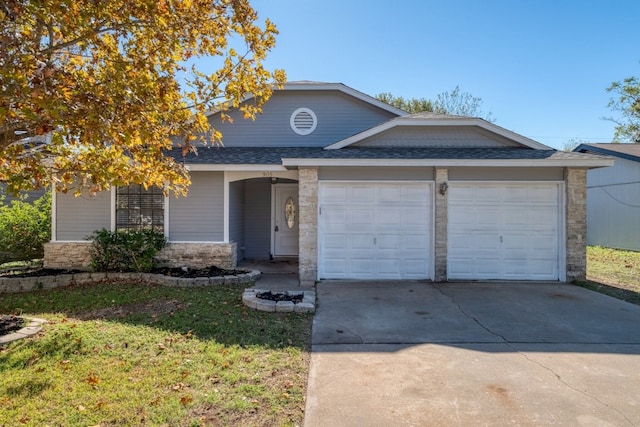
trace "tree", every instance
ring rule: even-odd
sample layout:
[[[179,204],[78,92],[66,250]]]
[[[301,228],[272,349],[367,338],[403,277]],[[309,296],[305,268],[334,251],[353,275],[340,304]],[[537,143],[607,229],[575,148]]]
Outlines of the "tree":
[[[283,70],[268,71],[262,66],[267,54],[274,46],[277,30],[269,20],[259,23],[257,14],[247,0],[116,0],[104,1],[82,0],[5,0],[0,6],[0,85],[3,94],[0,100],[0,180],[13,192],[55,184],[59,190],[88,190],[95,192],[117,185],[135,183],[184,194],[189,184],[188,170],[165,152],[175,144],[183,148],[183,154],[194,150],[199,143],[219,143],[222,135],[208,124],[206,113],[212,110],[226,111],[238,107],[246,118],[254,118],[271,94],[274,86],[285,82]],[[201,57],[213,57],[219,62],[213,71],[185,65]],[[240,104],[249,97],[253,97],[251,102]]]
[[[51,193],[47,192],[32,203],[22,200],[14,200],[9,204],[3,204],[0,195],[0,264],[12,261],[30,260],[36,258],[42,258],[44,254],[44,244],[50,240],[51,234]]]
[[[433,102],[426,98],[413,98],[405,100],[403,97],[397,97],[387,91],[386,93],[381,93],[375,96],[379,100],[395,107],[413,114],[421,112],[434,112]]]
[[[621,81],[612,83],[606,90],[615,94],[616,98],[611,98],[607,106],[620,114],[620,118],[608,118],[606,119],[612,121],[616,124],[615,129],[614,140],[618,142],[631,142],[640,143],[640,78],[636,77],[630,77]]]
[[[472,117],[480,117],[491,122],[495,121],[491,112],[485,114],[482,110],[482,106],[483,102],[481,98],[472,96],[470,93],[461,91],[458,85],[451,92],[443,92],[437,95],[435,100],[431,100],[426,98],[415,98],[405,99],[402,97],[397,97],[390,93],[383,93],[376,95],[377,99],[388,104],[413,114],[421,112],[432,112],[442,114],[458,115]]]

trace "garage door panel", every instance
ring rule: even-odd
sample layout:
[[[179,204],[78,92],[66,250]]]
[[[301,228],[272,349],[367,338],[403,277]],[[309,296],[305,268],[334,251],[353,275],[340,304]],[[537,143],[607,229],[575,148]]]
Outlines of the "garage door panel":
[[[346,237],[342,234],[324,234],[323,239],[324,247],[328,250],[346,250]]]
[[[364,250],[371,250],[375,249],[374,238],[376,237],[372,234],[359,234],[353,233],[348,240],[347,249],[350,250],[355,250],[359,251]]]
[[[319,278],[377,278],[381,279],[430,278],[432,274],[432,193],[430,184],[414,182],[393,183],[387,182],[349,183],[320,182],[319,195],[320,210],[319,223]],[[343,259],[344,263],[336,263],[336,259]]]
[[[560,218],[559,185],[555,183],[495,183],[487,184],[465,183],[450,184],[449,199],[448,247],[448,274],[450,278],[521,280],[557,280],[559,276],[559,236]]]

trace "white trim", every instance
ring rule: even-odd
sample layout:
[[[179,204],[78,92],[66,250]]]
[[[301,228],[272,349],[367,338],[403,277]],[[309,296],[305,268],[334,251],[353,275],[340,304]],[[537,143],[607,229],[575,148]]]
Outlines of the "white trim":
[[[223,241],[228,244],[230,237],[230,232],[229,228],[230,224],[230,217],[229,219],[230,211],[230,205],[229,207],[230,199],[230,181],[227,172],[224,172],[223,177],[223,237]]]
[[[298,180],[298,170],[286,170],[282,170],[274,171],[269,170],[253,171],[229,171],[225,172],[225,176],[227,176],[230,182],[256,178],[280,178],[287,179]]]
[[[559,239],[560,244],[558,265],[559,271],[559,282],[566,282],[567,278],[567,249],[566,228],[566,181],[559,181],[559,195],[558,199],[559,209],[559,219],[558,223],[560,228]],[[584,209],[587,209],[586,204]]]
[[[276,183],[271,185],[271,229],[270,233],[271,237],[270,248],[270,253],[273,258],[280,257],[284,257],[299,256],[299,248],[298,250],[298,254],[294,255],[279,255],[275,254],[275,238],[276,240],[275,231],[276,209],[278,208],[276,205],[277,202],[276,197],[276,187],[293,187],[299,190],[299,183]],[[299,237],[299,217],[298,219],[298,239]],[[298,209],[299,207],[299,201],[298,203]]]
[[[322,186],[328,184],[401,184],[425,185],[430,189],[431,195],[430,203],[431,221],[429,232],[430,236],[429,242],[428,255],[430,264],[428,270],[429,277],[421,280],[434,280],[435,276],[435,206],[435,180],[374,180],[342,180],[318,180],[318,192],[317,197],[318,201],[317,212],[317,246],[318,250],[316,263],[317,267],[317,273],[316,280],[320,280],[321,273],[320,268],[323,249],[320,244],[320,239],[323,232],[323,222],[321,219],[322,201],[320,197]]]
[[[279,164],[186,164],[187,169],[191,172],[200,171],[286,171],[287,169],[283,166]]]
[[[170,219],[169,212],[169,197],[165,195],[164,200],[164,206],[163,217],[164,215],[163,222],[164,220],[163,229],[165,238],[168,240],[169,236],[169,217]]]
[[[340,166],[406,166],[404,167],[415,166],[455,167],[462,166],[507,167],[578,167],[592,168],[612,166],[614,160],[602,159],[601,158],[595,159],[387,159],[343,159],[283,158],[282,160],[284,167],[290,167],[301,166],[305,167]]]
[[[435,126],[463,126],[470,127],[475,126],[511,140],[523,146],[535,149],[547,150],[552,148],[538,142],[479,118],[462,117],[436,118],[399,117],[391,120],[325,147],[327,149],[339,149],[351,145],[395,127],[406,126],[420,126],[424,127]]]
[[[117,211],[116,202],[116,186],[112,186],[110,189],[110,231],[112,232],[116,231],[117,224],[116,223],[116,209]]]
[[[51,235],[50,242],[57,242],[57,193],[55,184],[52,184],[51,191],[52,191],[51,208]]]

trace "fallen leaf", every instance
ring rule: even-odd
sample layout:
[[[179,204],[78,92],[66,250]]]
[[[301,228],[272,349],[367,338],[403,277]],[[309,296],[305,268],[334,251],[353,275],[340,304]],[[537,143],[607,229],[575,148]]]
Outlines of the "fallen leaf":
[[[96,374],[92,373],[91,373],[83,380],[86,382],[91,385],[96,385],[100,382],[99,378]]]
[[[185,406],[189,404],[193,401],[193,397],[190,395],[185,395],[181,397],[180,402],[183,406]]]

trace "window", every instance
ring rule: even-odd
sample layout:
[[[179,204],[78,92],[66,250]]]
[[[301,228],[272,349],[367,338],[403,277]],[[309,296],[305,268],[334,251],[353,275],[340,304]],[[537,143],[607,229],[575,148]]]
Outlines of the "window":
[[[143,186],[135,184],[116,188],[116,230],[152,230],[161,233],[164,231],[164,195],[161,189],[154,187],[145,190]]]

